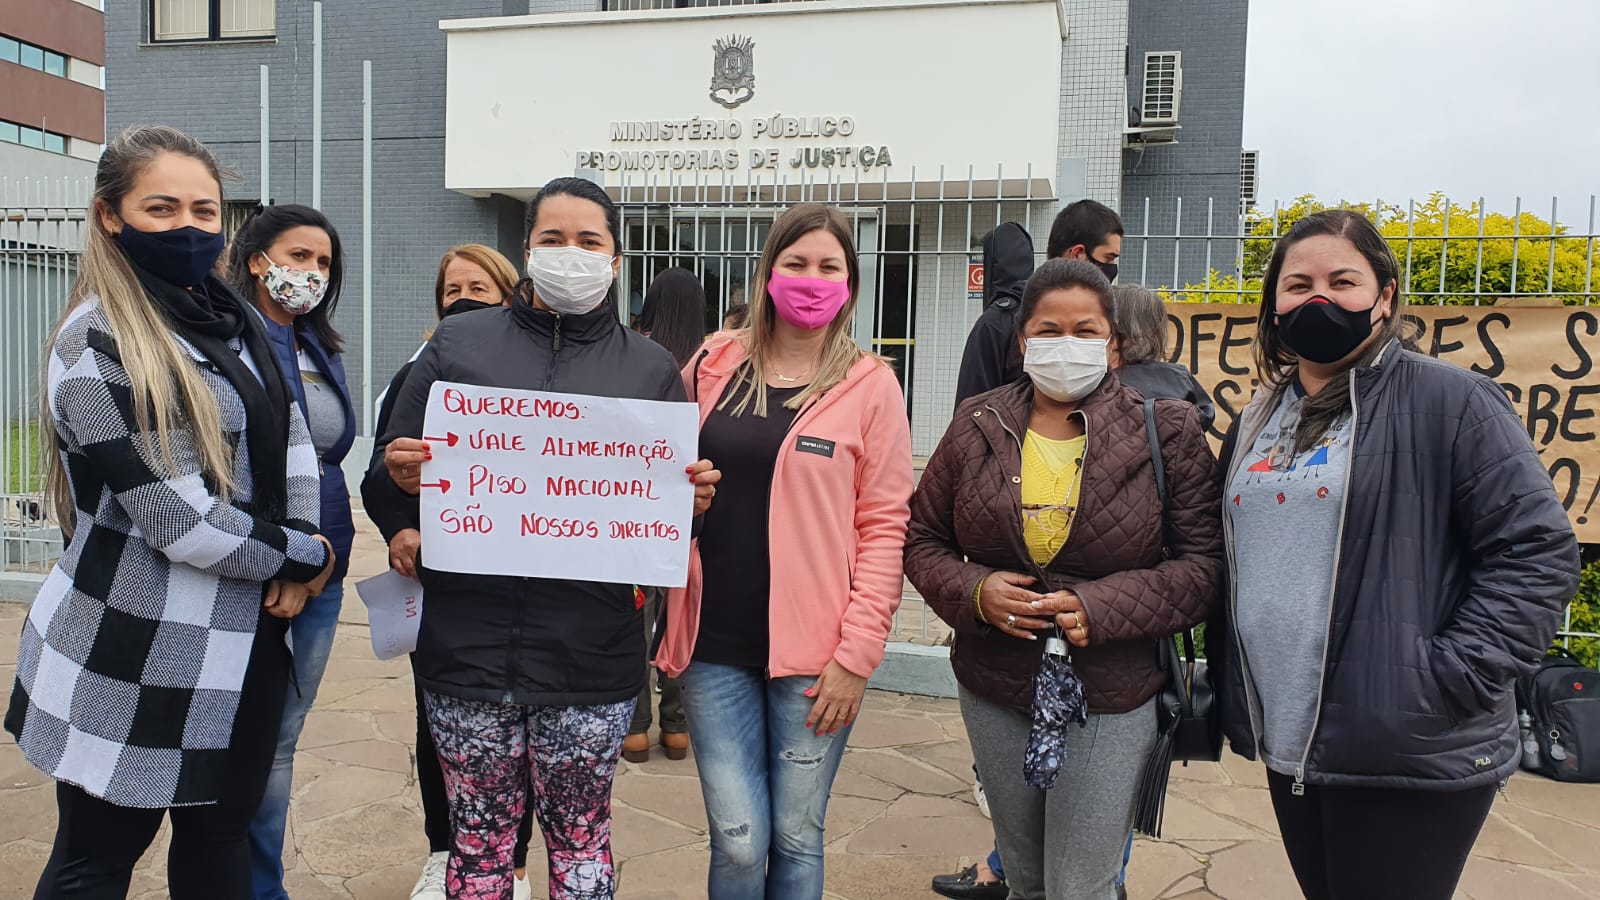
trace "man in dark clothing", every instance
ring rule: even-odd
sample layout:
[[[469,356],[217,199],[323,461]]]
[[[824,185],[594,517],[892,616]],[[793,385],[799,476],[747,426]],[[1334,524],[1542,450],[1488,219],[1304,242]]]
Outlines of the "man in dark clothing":
[[[1022,360],[1016,339],[1016,314],[1025,284],[1034,267],[1034,249],[1030,235],[1017,223],[1007,221],[984,237],[984,310],[969,333],[958,376],[956,406],[973,396],[1014,381],[1022,376]]]
[[[963,355],[957,381],[956,406],[977,395],[1017,380],[1022,374],[1022,360],[1016,337],[1015,316],[1026,281],[1034,269],[1033,244],[1027,232],[1015,223],[1003,223],[984,238],[984,311],[972,328]],[[1048,258],[1084,259],[1096,265],[1112,281],[1116,280],[1124,230],[1118,213],[1095,201],[1084,199],[1068,205],[1054,218],[1047,247]]]

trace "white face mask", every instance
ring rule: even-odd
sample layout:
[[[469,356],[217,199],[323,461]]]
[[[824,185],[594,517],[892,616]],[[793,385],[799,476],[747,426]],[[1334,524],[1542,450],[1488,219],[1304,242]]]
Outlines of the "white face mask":
[[[540,300],[553,312],[563,315],[580,315],[593,311],[604,299],[614,279],[613,256],[570,246],[557,247],[535,247],[530,252],[526,269]]]
[[[1071,402],[1084,398],[1094,391],[1104,379],[1108,366],[1108,339],[1089,339],[1066,336],[1057,338],[1029,338],[1025,342],[1024,370],[1035,386],[1047,396],[1059,402]]]

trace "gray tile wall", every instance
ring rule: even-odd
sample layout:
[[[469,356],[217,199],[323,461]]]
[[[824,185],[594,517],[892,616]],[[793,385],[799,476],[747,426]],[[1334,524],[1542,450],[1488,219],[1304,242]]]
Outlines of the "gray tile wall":
[[[1213,232],[1228,234],[1238,229],[1239,167],[1242,133],[1248,0],[1208,0],[1204,4],[1174,0],[1129,0],[1127,91],[1132,105],[1139,104],[1145,51],[1182,51],[1183,87],[1178,144],[1124,152],[1121,209],[1129,234],[1197,236],[1195,240],[1152,239],[1148,244],[1136,238],[1126,241],[1121,281],[1144,280],[1153,286],[1174,284],[1174,261],[1178,282],[1196,283],[1205,277],[1209,244],[1211,269],[1233,272],[1236,242],[1206,240],[1209,205]],[[1181,231],[1177,217],[1180,197],[1182,201]]]

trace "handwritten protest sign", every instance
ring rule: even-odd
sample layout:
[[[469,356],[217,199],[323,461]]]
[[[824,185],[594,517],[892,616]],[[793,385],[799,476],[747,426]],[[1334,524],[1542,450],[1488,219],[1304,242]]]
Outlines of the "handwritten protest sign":
[[[1524,421],[1582,542],[1600,542],[1600,360],[1600,308],[1570,307],[1529,308],[1417,306],[1405,308],[1403,335],[1422,351],[1496,380]],[[1218,443],[1257,387],[1253,354],[1258,306],[1167,303],[1170,360],[1189,368],[1213,398],[1218,411],[1212,437]]]
[[[371,642],[376,656],[382,660],[393,659],[416,649],[422,610],[423,592],[419,583],[392,570],[387,570],[379,575],[356,583],[358,594],[367,608]]]
[[[422,466],[422,557],[430,569],[464,573],[574,579],[675,587],[686,583],[694,487],[684,470],[697,459],[698,413],[694,404],[595,397],[437,382],[432,387],[424,420],[433,457]]]

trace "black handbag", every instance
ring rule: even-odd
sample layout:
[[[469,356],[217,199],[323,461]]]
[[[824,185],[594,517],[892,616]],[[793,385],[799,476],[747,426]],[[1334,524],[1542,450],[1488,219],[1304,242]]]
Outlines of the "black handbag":
[[[1218,761],[1221,757],[1223,739],[1214,690],[1206,663],[1196,659],[1193,629],[1187,629],[1180,634],[1159,641],[1159,658],[1168,679],[1157,696],[1158,739],[1142,773],[1135,819],[1135,830],[1159,839],[1171,763],[1175,761]],[[1167,543],[1165,533],[1168,505],[1168,496],[1153,399],[1144,400],[1144,413],[1154,476],[1161,507],[1164,554]],[[1182,656],[1177,647],[1182,642]]]

